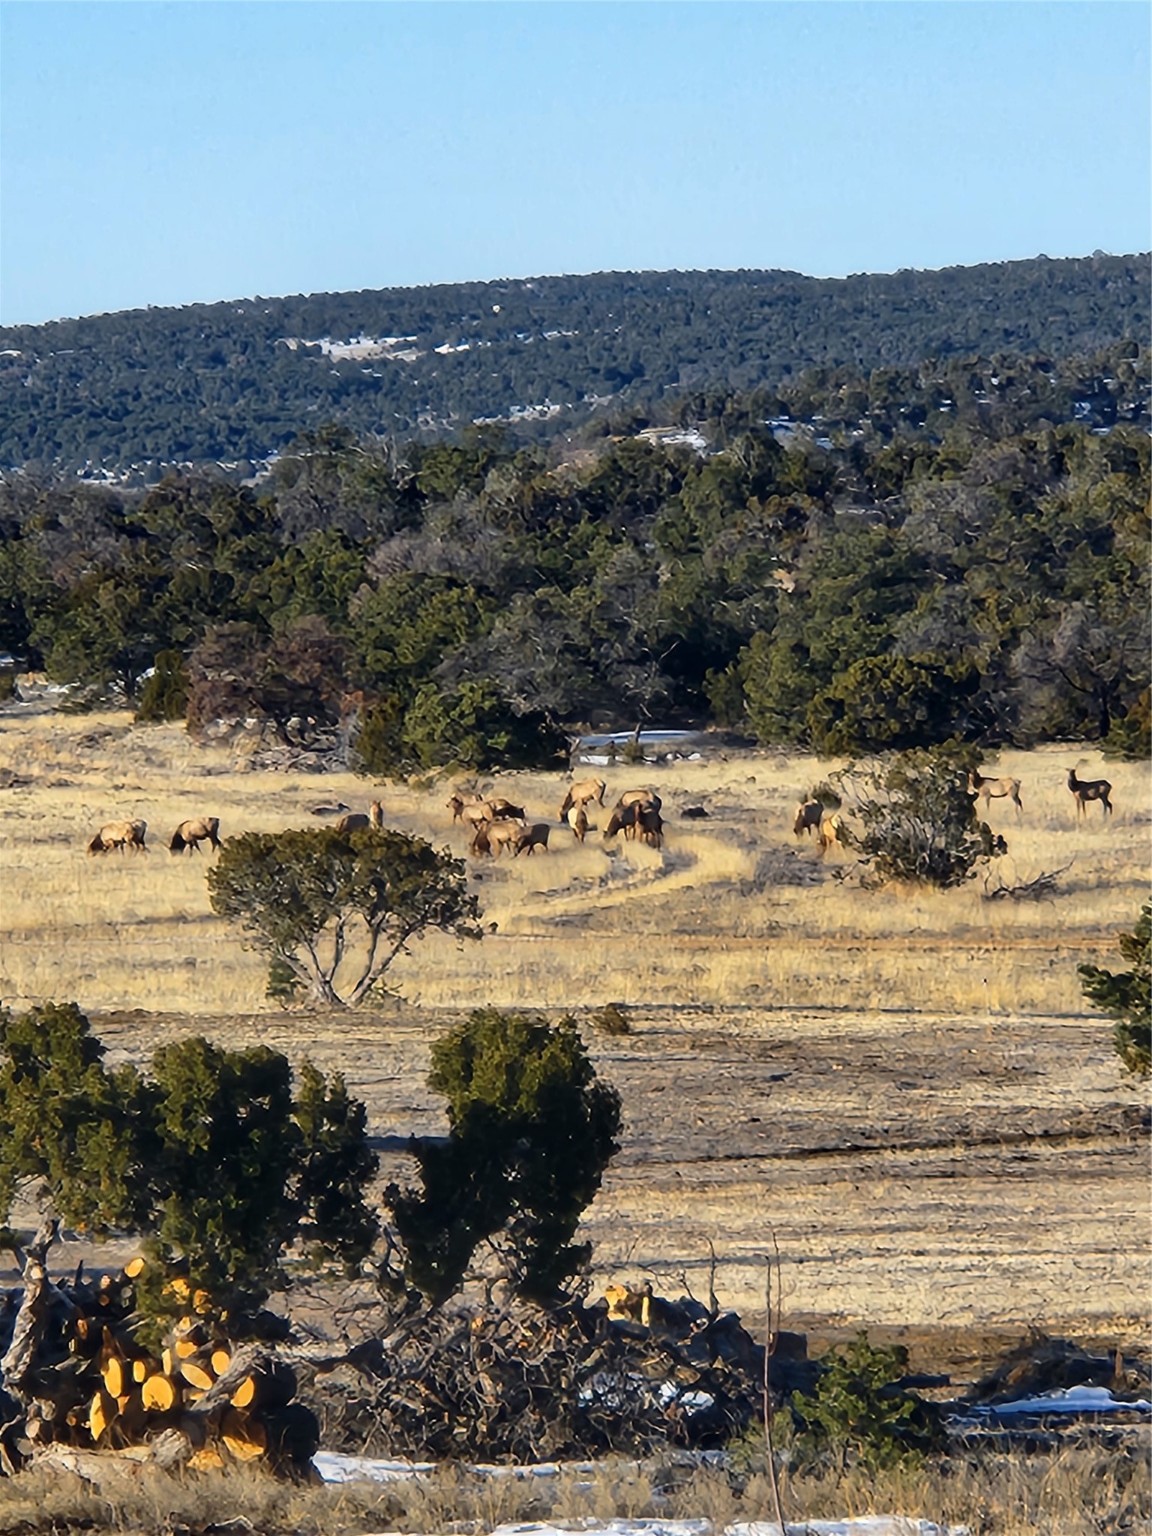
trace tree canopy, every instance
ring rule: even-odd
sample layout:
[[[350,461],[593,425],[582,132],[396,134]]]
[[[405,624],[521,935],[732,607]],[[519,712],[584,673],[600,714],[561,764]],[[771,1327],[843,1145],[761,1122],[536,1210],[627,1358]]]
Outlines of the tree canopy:
[[[477,898],[468,892],[464,864],[420,839],[398,831],[372,828],[348,832],[325,829],[246,834],[224,841],[217,861],[206,877],[213,911],[241,925],[253,946],[265,954],[281,979],[286,971],[325,1005],[360,1004],[410,942],[434,928],[464,938],[479,938]]]
[[[263,1046],[230,1051],[197,1036],[158,1048],[145,1071],[126,1065],[108,1070],[103,1046],[76,1005],[52,1003],[17,1014],[0,1010],[0,1220],[7,1220],[18,1192],[78,1230],[102,1234],[116,1228],[139,1233],[159,1263],[140,1280],[141,1306],[155,1314],[187,1306],[165,1289],[167,1278],[179,1271],[190,1291],[202,1291],[211,1310],[230,1313],[235,1330],[278,1282],[281,1258],[302,1234],[317,1251],[353,1266],[371,1249],[380,1226],[363,1193],[378,1164],[367,1143],[364,1106],[350,1097],[339,1074],[328,1080],[306,1061],[295,1094],[292,1068],[284,1056]]]

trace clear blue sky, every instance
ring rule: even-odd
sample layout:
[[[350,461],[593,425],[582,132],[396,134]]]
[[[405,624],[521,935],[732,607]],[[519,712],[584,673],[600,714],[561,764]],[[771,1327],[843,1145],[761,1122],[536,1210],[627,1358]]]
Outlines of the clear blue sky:
[[[824,275],[1150,248],[1151,8],[1146,1],[948,3],[546,3],[348,3],[344,1],[54,4],[49,0],[2,0],[0,21],[0,321],[11,324],[119,309],[241,297],[616,269],[779,267]]]

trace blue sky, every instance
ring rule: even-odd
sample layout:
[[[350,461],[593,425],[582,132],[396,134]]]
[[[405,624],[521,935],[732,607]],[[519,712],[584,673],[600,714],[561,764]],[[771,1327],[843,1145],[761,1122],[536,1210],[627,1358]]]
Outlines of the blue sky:
[[[0,4],[0,322],[14,324],[149,305],[611,269],[782,267],[825,276],[1050,255],[1145,251],[1151,244],[1150,6],[1144,0],[900,3],[612,3],[297,0],[85,3],[7,0]]]

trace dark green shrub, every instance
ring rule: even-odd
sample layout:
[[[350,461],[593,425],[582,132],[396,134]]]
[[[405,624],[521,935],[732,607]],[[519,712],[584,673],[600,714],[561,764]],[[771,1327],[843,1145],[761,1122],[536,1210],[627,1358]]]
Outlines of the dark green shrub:
[[[824,1370],[811,1397],[796,1392],[790,1402],[798,1433],[797,1448],[801,1454],[819,1457],[830,1452],[842,1468],[851,1460],[872,1471],[918,1457],[942,1444],[942,1430],[930,1406],[898,1385],[906,1371],[907,1353],[902,1347],[872,1347],[864,1331],[850,1344],[824,1358]]]
[[[378,1161],[368,1146],[363,1105],[348,1097],[342,1078],[327,1080],[306,1061],[296,1097],[287,1058],[263,1046],[232,1052],[195,1037],[158,1049],[144,1074],[128,1064],[109,1072],[103,1064],[104,1049],[76,1005],[49,1004],[18,1016],[0,1010],[0,1225],[7,1221],[18,1189],[71,1226],[100,1235],[113,1227],[139,1234],[158,1263],[147,1267],[138,1283],[138,1305],[151,1318],[188,1309],[166,1284],[178,1272],[192,1289],[206,1291],[211,1312],[228,1312],[232,1332],[258,1307],[277,1280],[282,1255],[302,1232],[314,1251],[354,1267],[374,1243],[379,1222],[362,1197]]]
[[[631,1033],[632,1027],[626,1006],[612,1001],[594,1012],[591,1017],[591,1023],[598,1032],[610,1036],[622,1036]]]
[[[483,678],[462,683],[453,691],[444,691],[432,684],[420,688],[405,716],[402,731],[403,755],[422,768],[448,764],[473,769],[544,766],[567,756],[567,737],[539,710],[518,714],[491,679]]]
[[[973,876],[978,861],[1005,851],[1005,842],[994,839],[986,825],[977,820],[967,785],[967,760],[963,749],[953,744],[902,753],[869,766],[854,765],[843,778],[854,802],[851,841],[859,856],[881,882],[903,881],[943,888],[952,887]]]
[[[908,749],[939,744],[963,732],[966,716],[979,687],[979,672],[969,664],[951,664],[930,656],[909,657],[889,655],[859,659],[811,701],[806,716],[811,742],[817,752],[830,755]]]
[[[135,717],[136,721],[148,723],[184,719],[186,714],[190,682],[183,656],[179,651],[166,650],[157,653],[152,673],[143,683]]]
[[[572,1017],[551,1025],[540,1016],[480,1009],[434,1044],[429,1086],[446,1096],[450,1132],[446,1140],[422,1143],[417,1150],[422,1188],[419,1192],[390,1186],[385,1197],[407,1251],[409,1276],[432,1301],[442,1301],[460,1286],[475,1249],[483,1242],[500,1252],[503,1270],[518,1295],[549,1302],[588,1261],[589,1248],[571,1243],[582,1212],[598,1191],[605,1168],[618,1149],[620,1102],[616,1090],[598,1080]]]
[[[1105,757],[1133,761],[1147,761],[1152,755],[1152,690],[1145,688],[1125,714],[1112,722],[1111,727],[1101,745]]]
[[[1127,1071],[1138,1076],[1148,1076],[1152,1071],[1152,902],[1145,902],[1134,931],[1119,935],[1118,947],[1124,958],[1132,962],[1132,969],[1118,974],[1091,964],[1082,964],[1078,968],[1084,995],[1100,1010],[1116,1019],[1113,1035],[1115,1049]]]

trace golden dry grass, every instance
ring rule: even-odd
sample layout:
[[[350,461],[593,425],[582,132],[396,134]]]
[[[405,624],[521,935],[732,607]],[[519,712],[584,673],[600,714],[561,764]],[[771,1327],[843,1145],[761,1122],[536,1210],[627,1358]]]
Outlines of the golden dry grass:
[[[582,847],[557,825],[549,854],[473,866],[487,921],[498,928],[478,951],[432,936],[396,965],[393,982],[410,1001],[443,1008],[472,1004],[479,979],[490,1002],[555,1007],[605,1002],[718,1004],[762,999],[778,1006],[914,1007],[974,1014],[1083,1014],[1073,959],[1107,959],[1116,930],[1130,923],[1148,886],[1152,813],[1145,765],[1107,764],[1078,748],[1051,747],[1030,754],[1005,753],[996,766],[1023,779],[1024,818],[995,802],[989,820],[1009,838],[1010,855],[993,866],[992,879],[1017,884],[1068,864],[1053,902],[988,902],[978,881],[952,892],[862,892],[853,880],[796,884],[818,860],[814,846],[790,835],[795,800],[835,765],[772,754],[613,772],[610,795],[632,780],[657,780],[667,802],[667,845],[661,852],[592,835]],[[201,813],[220,815],[223,835],[312,824],[310,805],[333,797],[365,809],[375,787],[350,775],[316,776],[244,772],[225,747],[195,748],[180,727],[133,728],[125,715],[24,717],[8,714],[0,724],[0,766],[31,782],[3,792],[5,813],[0,827],[4,936],[0,957],[1,995],[20,1002],[66,995],[93,1009],[137,1007],[221,1015],[264,1008],[264,966],[209,909],[201,856],[169,857],[165,843],[178,820]],[[447,783],[384,786],[389,822],[463,853],[465,838],[445,807]],[[101,822],[129,815],[149,821],[150,856],[84,857],[86,843]],[[1077,827],[1064,775],[1073,763],[1087,776],[1105,771],[1115,785],[1116,816],[1106,824],[1098,807]],[[499,790],[526,804],[530,817],[551,820],[564,790],[561,775],[502,776]],[[713,813],[708,821],[680,821],[676,809],[702,800]],[[775,861],[761,891],[743,892],[762,859]],[[851,862],[833,853],[829,866]]]
[[[718,1536],[729,1523],[772,1520],[773,1502],[766,1478],[754,1474],[741,1488],[721,1471],[687,1471],[606,1461],[593,1468],[575,1466],[549,1478],[480,1478],[453,1467],[416,1479],[383,1485],[364,1482],[309,1488],[294,1487],[247,1468],[180,1478],[152,1471],[107,1470],[99,1489],[57,1469],[34,1470],[11,1482],[0,1481],[0,1532],[92,1529],[151,1533],[233,1527],[237,1519],[270,1536],[306,1531],[316,1536],[365,1536],[369,1532],[488,1532],[498,1525],[534,1521],[600,1523],[617,1519],[710,1519]],[[870,1474],[784,1474],[780,1488],[788,1521],[900,1513],[965,1527],[972,1536],[1097,1536],[1102,1532],[1142,1533],[1150,1529],[1149,1479],[1144,1457],[1081,1447],[1043,1458],[998,1454]]]
[[[94,1017],[114,1056],[140,1060],[159,1042],[198,1030],[235,1044],[263,1042],[343,1071],[368,1106],[373,1133],[398,1140],[443,1124],[424,1086],[430,1037],[460,1009],[486,1004],[586,1011],[615,1000],[634,1009],[635,1034],[593,1043],[598,1066],[622,1091],[625,1143],[587,1220],[600,1278],[648,1272],[672,1292],[683,1275],[703,1294],[710,1243],[718,1252],[721,1301],[753,1316],[763,1301],[762,1256],[773,1232],[781,1244],[789,1313],[845,1326],[1087,1330],[1115,1343],[1146,1334],[1150,1281],[1146,1151],[1130,1117],[1149,1097],[1120,1074],[1105,1022],[1085,1005],[1075,968],[1084,959],[1116,967],[1115,933],[1132,924],[1148,888],[1151,816],[1147,765],[1110,763],[1071,745],[1004,755],[989,768],[1021,778],[1024,816],[994,802],[988,816],[1011,846],[993,874],[1015,884],[1068,864],[1049,902],[988,902],[978,881],[947,893],[861,889],[843,852],[821,864],[814,844],[791,836],[794,803],[837,765],[771,751],[609,772],[609,796],[646,781],[664,793],[668,841],[660,852],[591,835],[581,847],[558,825],[548,855],[470,865],[492,934],[463,947],[436,935],[416,945],[389,977],[409,1006],[362,1015],[283,1014],[264,998],[264,965],[210,909],[203,874],[212,855],[169,856],[170,830],[187,815],[218,814],[223,834],[319,824],[309,807],[338,798],[359,810],[381,792],[389,822],[463,854],[466,838],[444,805],[454,779],[377,786],[355,776],[254,773],[222,747],[195,748],[179,726],[134,728],[125,715],[0,715],[0,768],[28,782],[0,791],[0,994],[8,1004],[73,998]],[[554,819],[565,785],[560,773],[507,775],[490,782],[539,820]],[[150,854],[86,857],[84,848],[100,822],[129,815],[149,821]],[[1074,764],[1082,776],[1111,778],[1117,814],[1077,824],[1065,775]],[[702,802],[709,819],[687,822],[678,811]]]

